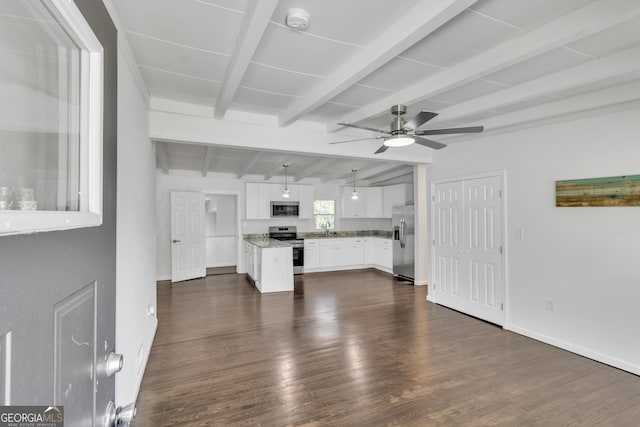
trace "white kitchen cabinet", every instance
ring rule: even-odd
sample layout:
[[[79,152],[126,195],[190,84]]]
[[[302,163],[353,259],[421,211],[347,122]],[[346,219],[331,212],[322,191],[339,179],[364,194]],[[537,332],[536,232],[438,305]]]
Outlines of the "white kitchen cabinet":
[[[373,254],[373,240],[375,239],[369,238],[363,238],[362,240],[363,244],[364,262],[364,264],[369,266],[370,265],[374,264],[373,259],[374,259]]]
[[[391,271],[393,266],[392,242],[391,239],[386,239],[374,238],[373,241],[374,265],[380,267],[386,271]]]
[[[310,270],[317,269],[321,267],[320,258],[320,248],[318,240],[305,239],[304,248],[304,266],[305,270],[310,269]]]
[[[367,187],[369,188],[364,188],[366,195],[365,199],[366,205],[366,218],[383,218],[383,187]]]
[[[290,198],[283,198],[283,191],[285,187],[284,183],[280,184],[268,184],[270,188],[270,201],[299,201],[299,185],[294,185],[288,184],[287,187],[289,191]]]
[[[299,207],[299,218],[305,219],[309,219],[313,217],[314,191],[314,187],[311,185],[298,185],[298,200],[300,204]]]
[[[362,239],[354,238],[356,239],[351,239],[350,245],[348,261],[348,265],[355,266],[365,265],[365,254],[364,243]]]
[[[383,218],[392,218],[392,207],[395,205],[413,204],[413,186],[409,184],[397,184],[395,185],[387,186],[383,187]]]
[[[245,219],[266,219],[270,218],[270,184],[264,183],[246,183],[245,190]]]
[[[350,239],[334,238],[324,239],[320,241],[320,266],[324,269],[329,269],[349,265],[350,252],[351,250]]]
[[[267,245],[265,247],[245,241],[244,244],[247,261],[247,273],[251,278],[258,290],[263,293],[289,291],[293,291],[293,252],[291,246],[281,246],[271,247]]]
[[[367,205],[366,198],[366,192],[364,188],[358,189],[358,199],[352,199],[353,187],[343,187],[341,197],[341,218],[366,218],[367,213],[366,210]]]

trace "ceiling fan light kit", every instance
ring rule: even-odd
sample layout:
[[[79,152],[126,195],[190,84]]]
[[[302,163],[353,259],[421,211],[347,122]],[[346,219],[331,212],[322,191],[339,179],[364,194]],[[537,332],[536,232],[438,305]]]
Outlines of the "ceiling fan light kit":
[[[404,135],[399,135],[389,138],[384,141],[384,145],[388,146],[389,147],[398,147],[407,146],[412,144],[416,141],[413,137]]]
[[[349,123],[339,123],[337,125],[367,130],[384,134],[381,136],[353,140],[330,142],[333,144],[359,141],[369,139],[383,139],[383,145],[373,154],[379,154],[384,152],[390,147],[401,147],[410,145],[414,143],[434,149],[441,149],[447,145],[421,136],[426,135],[441,135],[467,133],[478,133],[484,130],[483,126],[464,127],[423,130],[418,130],[418,128],[434,118],[439,114],[427,111],[422,111],[407,122],[402,116],[406,113],[406,105],[398,104],[390,107],[390,112],[394,117],[390,125],[390,130],[381,130],[369,127],[356,125]],[[355,175],[354,177],[354,192],[355,190]]]

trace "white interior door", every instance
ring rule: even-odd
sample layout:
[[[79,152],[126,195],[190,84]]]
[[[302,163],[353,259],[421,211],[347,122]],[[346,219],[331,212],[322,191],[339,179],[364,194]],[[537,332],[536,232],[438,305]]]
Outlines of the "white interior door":
[[[434,210],[436,217],[434,234],[435,240],[436,302],[496,324],[503,324],[504,280],[503,276],[502,197],[501,179],[498,175],[481,178],[438,184],[434,186]]]
[[[202,277],[206,276],[205,258],[204,193],[191,192],[171,191],[171,256],[172,260],[171,271],[171,281],[173,282]]]

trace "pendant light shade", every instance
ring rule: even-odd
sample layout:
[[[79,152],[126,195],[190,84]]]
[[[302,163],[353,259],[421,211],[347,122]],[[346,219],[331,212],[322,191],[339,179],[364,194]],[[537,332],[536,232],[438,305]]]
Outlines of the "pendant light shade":
[[[285,170],[285,186],[282,195],[283,198],[289,198],[290,196],[290,190],[288,189],[287,176],[287,170],[289,165],[287,164],[283,165],[283,166]]]
[[[353,174],[353,190],[351,198],[354,200],[357,200],[358,198],[358,193],[356,189],[356,175],[357,169],[354,169],[352,170]]]

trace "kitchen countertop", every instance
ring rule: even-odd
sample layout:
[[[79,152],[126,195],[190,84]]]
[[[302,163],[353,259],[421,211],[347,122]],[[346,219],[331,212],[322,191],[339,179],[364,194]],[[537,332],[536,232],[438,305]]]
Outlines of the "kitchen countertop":
[[[290,244],[280,241],[273,239],[265,238],[245,238],[244,240],[247,242],[264,249],[269,248],[281,248],[292,247]]]
[[[324,231],[304,232],[297,232],[298,238],[307,239],[347,238],[356,237],[373,237],[390,239],[392,236],[392,231],[374,230],[362,230],[358,231],[331,231],[326,236]],[[273,239],[269,239],[267,234],[247,234],[243,236],[245,241],[255,244],[261,247],[285,247],[290,245]]]
[[[343,238],[362,237],[368,237],[389,238],[393,237],[391,231],[371,230],[367,230],[363,231],[329,231],[328,235],[325,235],[325,232],[299,232],[298,236],[302,238],[309,239]]]

